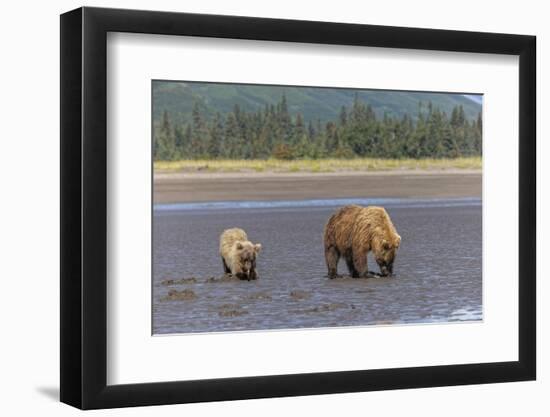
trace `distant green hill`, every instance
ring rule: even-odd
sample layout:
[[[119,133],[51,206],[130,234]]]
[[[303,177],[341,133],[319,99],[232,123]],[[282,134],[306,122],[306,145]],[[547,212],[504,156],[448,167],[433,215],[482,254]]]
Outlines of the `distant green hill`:
[[[428,102],[450,115],[453,107],[462,105],[467,119],[474,120],[481,110],[481,104],[477,99],[482,96],[469,97],[459,94],[410,92],[381,90],[363,90],[334,88],[300,87],[189,82],[153,81],[153,116],[156,123],[164,111],[168,111],[172,120],[178,123],[187,122],[191,119],[191,112],[195,101],[201,103],[205,116],[210,117],[219,112],[223,115],[231,111],[236,103],[244,111],[255,111],[279,102],[284,93],[286,97],[290,114],[302,113],[306,121],[319,119],[323,122],[336,120],[342,106],[350,107],[357,93],[360,100],[370,104],[380,118],[385,114],[400,117],[407,113],[414,118],[418,112],[419,102],[426,108]]]

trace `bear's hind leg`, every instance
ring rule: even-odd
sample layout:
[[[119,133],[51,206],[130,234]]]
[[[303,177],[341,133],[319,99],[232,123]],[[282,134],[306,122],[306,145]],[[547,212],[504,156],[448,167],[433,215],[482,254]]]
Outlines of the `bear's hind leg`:
[[[331,246],[325,249],[325,256],[328,272],[328,276],[331,280],[337,276],[337,266],[340,256],[338,251],[335,246]]]
[[[223,256],[222,255],[222,260],[224,271],[224,273],[229,274],[231,273],[231,270],[229,269]]]

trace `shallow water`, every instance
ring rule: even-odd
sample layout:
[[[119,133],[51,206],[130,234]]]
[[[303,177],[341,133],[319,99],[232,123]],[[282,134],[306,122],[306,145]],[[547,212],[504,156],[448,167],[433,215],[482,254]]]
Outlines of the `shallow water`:
[[[482,216],[481,199],[420,200],[387,199],[383,202],[370,200],[370,204],[384,204],[403,240],[394,267],[395,277],[359,279],[349,278],[343,260],[339,265],[339,273],[347,277],[331,280],[327,279],[323,251],[323,226],[335,208],[352,201],[277,202],[272,204],[248,202],[238,202],[201,205],[164,205],[155,207],[153,238],[153,334],[369,325],[384,324],[473,321],[482,319]],[[218,253],[219,234],[228,227],[243,227],[253,242],[261,242],[263,247],[256,264],[260,278],[256,281],[239,281],[223,279],[222,263]],[[369,270],[378,272],[378,266],[369,255]]]

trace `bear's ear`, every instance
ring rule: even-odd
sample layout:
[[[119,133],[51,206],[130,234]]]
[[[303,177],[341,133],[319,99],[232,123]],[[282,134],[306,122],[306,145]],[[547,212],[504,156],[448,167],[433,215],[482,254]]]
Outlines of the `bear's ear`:
[[[398,248],[401,242],[401,236],[399,235],[397,235],[395,242],[395,246]]]
[[[258,243],[254,245],[254,249],[256,253],[260,252],[262,248],[262,245],[259,243]]]
[[[243,245],[241,241],[237,241],[236,244],[236,249],[239,250],[243,249]]]

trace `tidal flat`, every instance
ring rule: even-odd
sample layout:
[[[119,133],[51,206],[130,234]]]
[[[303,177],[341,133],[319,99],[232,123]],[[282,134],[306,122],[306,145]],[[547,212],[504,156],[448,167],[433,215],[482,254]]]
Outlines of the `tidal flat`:
[[[154,204],[153,219],[153,334],[168,334],[402,324],[415,323],[438,323],[482,320],[482,206],[480,196],[468,197],[422,197],[361,199],[356,197],[344,199],[202,201]],[[340,278],[328,280],[323,251],[323,227],[330,214],[340,205],[354,203],[384,205],[403,240],[394,265],[395,276],[355,279],[349,277],[343,261],[339,265]],[[257,262],[259,280],[241,281],[224,275],[218,249],[220,232],[229,227],[240,227],[246,230],[251,241],[263,243]],[[370,255],[369,270],[378,271],[378,267]]]

